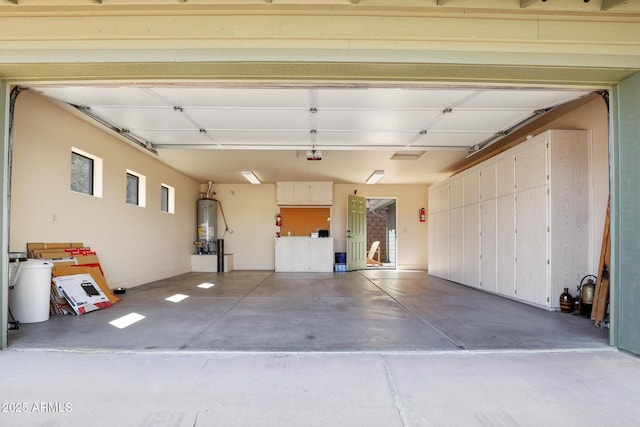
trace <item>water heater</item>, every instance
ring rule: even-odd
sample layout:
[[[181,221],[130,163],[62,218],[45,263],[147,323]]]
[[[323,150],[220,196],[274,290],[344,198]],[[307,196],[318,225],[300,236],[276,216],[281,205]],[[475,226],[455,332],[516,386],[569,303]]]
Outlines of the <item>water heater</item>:
[[[200,199],[197,203],[197,245],[198,253],[205,254],[213,254],[217,252],[216,244],[217,242],[217,221],[218,201],[211,199]]]

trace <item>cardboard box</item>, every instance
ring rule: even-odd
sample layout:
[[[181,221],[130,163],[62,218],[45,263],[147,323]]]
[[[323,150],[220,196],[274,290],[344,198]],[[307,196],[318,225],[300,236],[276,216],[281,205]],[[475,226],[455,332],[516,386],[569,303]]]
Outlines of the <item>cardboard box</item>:
[[[94,254],[79,255],[75,255],[74,258],[76,260],[76,264],[79,266],[98,267],[102,275],[104,275],[98,256]]]
[[[51,259],[51,260],[68,258],[71,256],[63,250],[53,249],[47,249],[45,250],[34,250],[28,253],[30,258],[45,259]]]
[[[91,250],[91,248],[86,247],[83,247],[79,248],[65,248],[64,251],[70,255],[74,256],[77,255],[95,255],[96,253],[97,252]]]
[[[70,248],[83,248],[84,244],[79,242],[61,243],[45,243],[27,243],[27,253],[29,258],[52,259],[66,258],[70,256],[66,251]]]
[[[90,274],[102,291],[112,304],[114,304],[121,301],[121,299],[113,294],[102,272],[98,267],[73,265],[65,266],[54,265],[52,269],[52,275],[55,277],[80,274]]]
[[[84,247],[84,243],[27,243],[27,251],[47,249],[60,249],[64,250],[66,248],[79,248]]]
[[[54,277],[53,281],[59,294],[63,296],[69,304],[75,313],[80,315],[111,306],[112,304],[90,274],[74,274],[74,275]]]
[[[72,307],[70,306],[68,302],[60,292],[57,288],[53,282],[51,285],[51,295],[50,314],[57,315],[65,315],[76,314]]]

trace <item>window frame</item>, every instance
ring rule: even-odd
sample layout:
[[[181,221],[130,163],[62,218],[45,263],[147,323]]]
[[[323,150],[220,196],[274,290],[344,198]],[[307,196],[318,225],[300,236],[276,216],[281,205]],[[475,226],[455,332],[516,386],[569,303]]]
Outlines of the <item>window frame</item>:
[[[126,204],[136,206],[142,207],[146,207],[146,176],[132,170],[128,169],[126,171],[125,200]],[[137,199],[136,203],[131,203],[128,199],[128,177],[131,176],[137,178],[137,194],[136,192]]]
[[[161,183],[160,211],[164,213],[175,214],[175,188],[167,184]],[[163,193],[166,188],[167,194],[167,204],[166,211],[163,201]]]
[[[71,147],[71,153],[69,169],[70,176],[70,184],[69,187],[71,192],[100,198],[103,196],[103,160],[99,157],[75,147]],[[90,193],[73,189],[73,181],[71,177],[73,173],[73,156],[76,155],[85,158],[91,161],[91,185]]]

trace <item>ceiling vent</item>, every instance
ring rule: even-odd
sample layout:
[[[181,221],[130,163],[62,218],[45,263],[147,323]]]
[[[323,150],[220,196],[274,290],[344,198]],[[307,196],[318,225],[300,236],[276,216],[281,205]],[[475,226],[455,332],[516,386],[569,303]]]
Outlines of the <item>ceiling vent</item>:
[[[394,153],[390,159],[393,160],[417,160],[421,158],[425,153],[426,155],[426,151],[405,151],[401,152],[398,152]]]

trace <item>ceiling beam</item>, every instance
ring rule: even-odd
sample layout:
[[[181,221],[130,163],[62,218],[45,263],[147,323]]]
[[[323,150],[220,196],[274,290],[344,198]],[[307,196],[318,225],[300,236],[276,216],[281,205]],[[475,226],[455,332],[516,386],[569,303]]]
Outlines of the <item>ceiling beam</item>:
[[[602,3],[601,10],[608,10],[618,5],[627,3],[627,0],[603,0]]]
[[[541,116],[535,120],[507,135],[498,141],[481,150],[452,166],[453,176],[476,165],[508,149],[513,147],[526,140],[527,135],[539,133],[552,122],[574,110],[585,105],[593,100],[601,97],[601,93],[593,93],[556,107]]]
[[[526,8],[541,0],[521,0],[520,3],[520,8]]]

